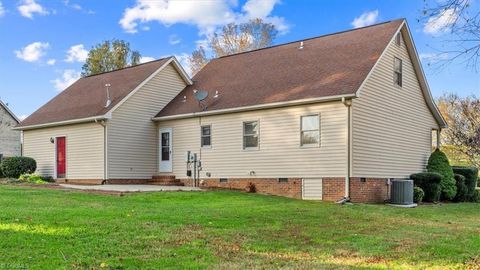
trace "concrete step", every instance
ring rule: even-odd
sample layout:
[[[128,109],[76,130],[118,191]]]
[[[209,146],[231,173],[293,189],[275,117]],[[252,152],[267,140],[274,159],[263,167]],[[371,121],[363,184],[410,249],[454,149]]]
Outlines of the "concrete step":
[[[184,185],[181,181],[177,180],[175,176],[173,175],[154,175],[151,180],[148,181],[149,184],[155,185],[174,186],[184,186]]]
[[[152,178],[154,180],[176,180],[176,176],[174,175],[153,175]]]

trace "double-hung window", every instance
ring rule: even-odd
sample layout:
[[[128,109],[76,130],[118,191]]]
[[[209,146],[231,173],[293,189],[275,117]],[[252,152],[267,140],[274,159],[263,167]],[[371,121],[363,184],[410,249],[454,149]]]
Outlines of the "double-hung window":
[[[320,118],[318,114],[316,115],[301,116],[301,146],[316,146],[320,145]]]
[[[211,147],[211,126],[209,125],[204,125],[206,126],[201,126],[201,147]]]
[[[394,83],[399,86],[401,87],[402,85],[402,60],[396,57],[394,59]]]
[[[258,149],[259,145],[259,122],[257,121],[249,121],[243,123],[243,149]]]

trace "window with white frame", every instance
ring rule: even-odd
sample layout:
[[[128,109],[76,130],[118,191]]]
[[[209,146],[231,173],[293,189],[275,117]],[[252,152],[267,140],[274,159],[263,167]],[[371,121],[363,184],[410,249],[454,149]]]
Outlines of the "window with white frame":
[[[318,145],[320,144],[320,118],[318,114],[316,115],[301,116],[301,145],[303,146]]]
[[[396,57],[394,59],[394,83],[399,86],[401,87],[402,85],[402,60]]]
[[[204,125],[206,126],[201,126],[201,147],[211,147],[211,126],[209,125]]]
[[[243,123],[243,148],[246,149],[257,149],[259,146],[259,122],[257,121],[249,121]]]

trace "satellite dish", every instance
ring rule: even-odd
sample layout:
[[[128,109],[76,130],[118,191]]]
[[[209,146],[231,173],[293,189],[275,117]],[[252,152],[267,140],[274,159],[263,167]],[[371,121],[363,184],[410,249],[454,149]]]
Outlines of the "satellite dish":
[[[205,100],[208,96],[208,92],[203,90],[199,90],[195,91],[194,89],[194,95],[195,97],[199,102]]]

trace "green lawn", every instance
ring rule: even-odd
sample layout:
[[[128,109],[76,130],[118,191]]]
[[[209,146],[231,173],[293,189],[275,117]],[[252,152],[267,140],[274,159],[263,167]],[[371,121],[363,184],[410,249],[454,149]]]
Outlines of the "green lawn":
[[[480,264],[480,204],[425,205],[415,209],[404,209],[378,205],[337,205],[330,203],[302,201],[279,197],[226,191],[189,193],[185,192],[136,194],[121,196],[92,194],[0,185],[0,268],[51,269],[152,269],[169,268],[218,269],[273,268],[296,269],[316,269],[359,268],[363,269],[408,268],[463,268]]]

